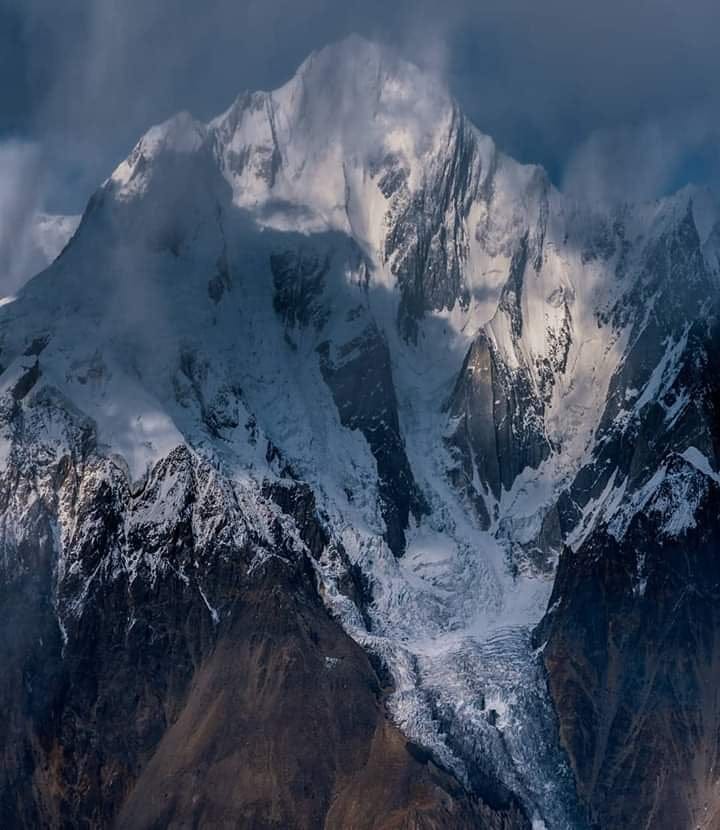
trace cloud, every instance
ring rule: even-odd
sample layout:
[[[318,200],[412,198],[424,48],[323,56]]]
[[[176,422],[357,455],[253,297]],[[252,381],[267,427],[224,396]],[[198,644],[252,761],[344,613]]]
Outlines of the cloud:
[[[717,186],[720,180],[720,128],[704,113],[689,112],[681,121],[672,118],[658,119],[641,124],[596,130],[576,148],[565,164],[561,188],[575,198],[591,203],[610,204],[626,201],[647,201],[672,192],[689,183]]]
[[[574,150],[594,133],[654,123],[663,135],[673,124],[701,114],[710,122],[716,121],[720,96],[715,82],[720,66],[717,44],[720,31],[720,13],[716,4],[703,0],[690,0],[682,5],[668,0],[607,0],[603,4],[560,0],[533,3],[523,0],[485,0],[451,34],[455,47],[451,50],[450,83],[480,127],[491,133],[501,145],[523,160],[542,162],[558,181]]]
[[[41,157],[36,145],[13,141],[0,144],[0,295],[5,296],[12,293],[35,271],[40,270],[46,263],[33,238],[34,219],[41,208],[45,176]]]
[[[720,12],[711,0],[607,0],[603,4],[561,0],[401,0],[366,0],[361,4],[315,0],[125,0],[0,0],[0,53],[8,63],[0,83],[6,132],[19,131],[39,144],[48,169],[48,196],[51,208],[79,210],[89,194],[148,127],[185,108],[202,119],[222,111],[242,89],[273,88],[288,78],[308,52],[353,31],[389,42],[418,63],[442,75],[476,123],[519,159],[543,163],[556,181],[573,181],[583,158],[593,153],[596,170],[635,169],[644,142],[652,141],[653,169],[659,170],[669,156],[680,177],[695,153],[698,177],[703,174],[695,133],[713,134],[720,111],[720,95],[713,80],[720,74],[720,51],[717,47]],[[652,193],[664,178],[647,170],[637,192]],[[703,125],[684,143],[682,125],[692,119]],[[615,165],[602,160],[627,151],[627,159]]]

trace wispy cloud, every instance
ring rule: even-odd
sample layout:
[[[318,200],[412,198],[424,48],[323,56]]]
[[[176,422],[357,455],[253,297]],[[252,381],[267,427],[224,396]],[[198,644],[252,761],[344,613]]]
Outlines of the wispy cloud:
[[[720,126],[704,113],[685,112],[682,119],[670,117],[656,119],[639,124],[597,130],[579,145],[566,162],[562,180],[562,188],[572,196],[587,202],[609,204],[624,201],[647,201],[672,192],[687,183],[717,187],[720,170]]]
[[[578,3],[574,0],[396,0],[367,0],[360,4],[322,0],[170,0],[3,0],[0,18],[0,52],[9,63],[4,72],[8,117],[35,143],[46,162],[49,207],[79,210],[94,186],[105,177],[147,127],[184,108],[204,119],[222,111],[241,90],[273,87],[285,81],[308,52],[353,31],[391,43],[422,66],[442,75],[471,117],[503,147],[521,159],[546,164],[556,181],[577,182],[578,171],[592,155],[596,190],[612,192],[616,185],[599,179],[625,169],[637,173],[630,186],[645,196],[665,187],[663,166],[674,167],[679,182],[691,158],[698,158],[698,133],[712,136],[720,111],[720,94],[714,81],[720,72],[720,14],[711,0],[609,0],[602,4]],[[683,129],[690,120],[701,126]]]
[[[0,294],[4,296],[11,294],[35,271],[43,267],[46,263],[33,238],[33,221],[41,207],[45,184],[45,173],[42,158],[36,145],[15,141],[9,141],[0,145]]]

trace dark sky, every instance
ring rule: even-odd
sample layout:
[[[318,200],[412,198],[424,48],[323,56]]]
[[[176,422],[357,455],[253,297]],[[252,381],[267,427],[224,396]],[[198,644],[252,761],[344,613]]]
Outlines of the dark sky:
[[[205,119],[225,109],[242,89],[273,88],[286,80],[309,51],[354,31],[385,41],[442,76],[475,122],[514,157],[545,164],[557,184],[606,196],[654,197],[689,181],[713,184],[720,179],[720,16],[718,0],[474,0],[135,0],[0,0],[0,223],[3,216],[4,165],[13,167],[13,187],[21,189],[25,203],[60,212],[79,212],[92,191],[149,126],[184,108]]]

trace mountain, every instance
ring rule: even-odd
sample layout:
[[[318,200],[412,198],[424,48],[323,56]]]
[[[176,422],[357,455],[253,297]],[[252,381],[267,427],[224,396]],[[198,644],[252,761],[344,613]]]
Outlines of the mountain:
[[[0,613],[1,699],[0,815],[4,826],[395,828],[710,828],[720,826],[716,777],[719,496],[718,302],[720,214],[712,194],[691,188],[651,204],[584,205],[556,190],[542,169],[513,162],[473,125],[441,85],[383,48],[355,36],[311,55],[279,91],[241,94],[224,114],[204,125],[184,113],[149,131],[93,196],[73,237],[57,260],[0,309]]]

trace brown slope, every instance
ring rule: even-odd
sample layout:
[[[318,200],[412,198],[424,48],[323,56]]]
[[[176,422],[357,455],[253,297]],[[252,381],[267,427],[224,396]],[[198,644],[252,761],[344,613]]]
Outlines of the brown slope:
[[[679,540],[663,541],[647,519],[641,516],[622,544],[600,532],[576,554],[566,553],[560,565],[555,594],[556,609],[540,630],[546,640],[544,659],[560,725],[560,738],[568,753],[591,826],[604,830],[624,830],[635,827],[645,830],[720,830],[720,623],[718,554],[720,539],[712,529],[720,502],[716,497],[712,510],[699,513],[697,528]],[[636,592],[636,551],[647,551],[648,577],[643,594]]]
[[[32,477],[21,472],[29,486],[8,489],[19,504],[0,502],[7,515],[24,515],[17,543],[0,563],[0,828],[192,828],[367,828],[520,830],[529,824],[515,799],[489,792],[476,799],[418,748],[412,747],[386,717],[383,686],[365,653],[325,611],[306,549],[297,545],[287,524],[275,521],[272,547],[248,528],[225,482],[180,448],[163,461],[142,493],[131,495],[123,473],[106,461],[89,461],[81,489],[71,464],[50,471],[37,500]],[[73,507],[74,533],[64,549],[66,568],[54,586],[56,558],[52,528],[55,494]],[[139,556],[135,580],[119,564],[119,553]],[[132,523],[132,515],[169,515],[168,521]],[[172,493],[172,515],[161,509],[166,493]],[[64,622],[64,638],[58,625],[59,612]]]
[[[195,675],[186,702],[177,720],[166,732],[121,809],[116,826],[127,828],[174,828],[207,827],[368,829],[381,830],[452,828],[520,828],[528,825],[517,804],[510,803],[496,810],[470,797],[453,777],[411,747],[383,711],[381,686],[364,652],[328,616],[317,599],[289,584],[283,567],[274,567],[262,585],[241,598],[230,626]]]

